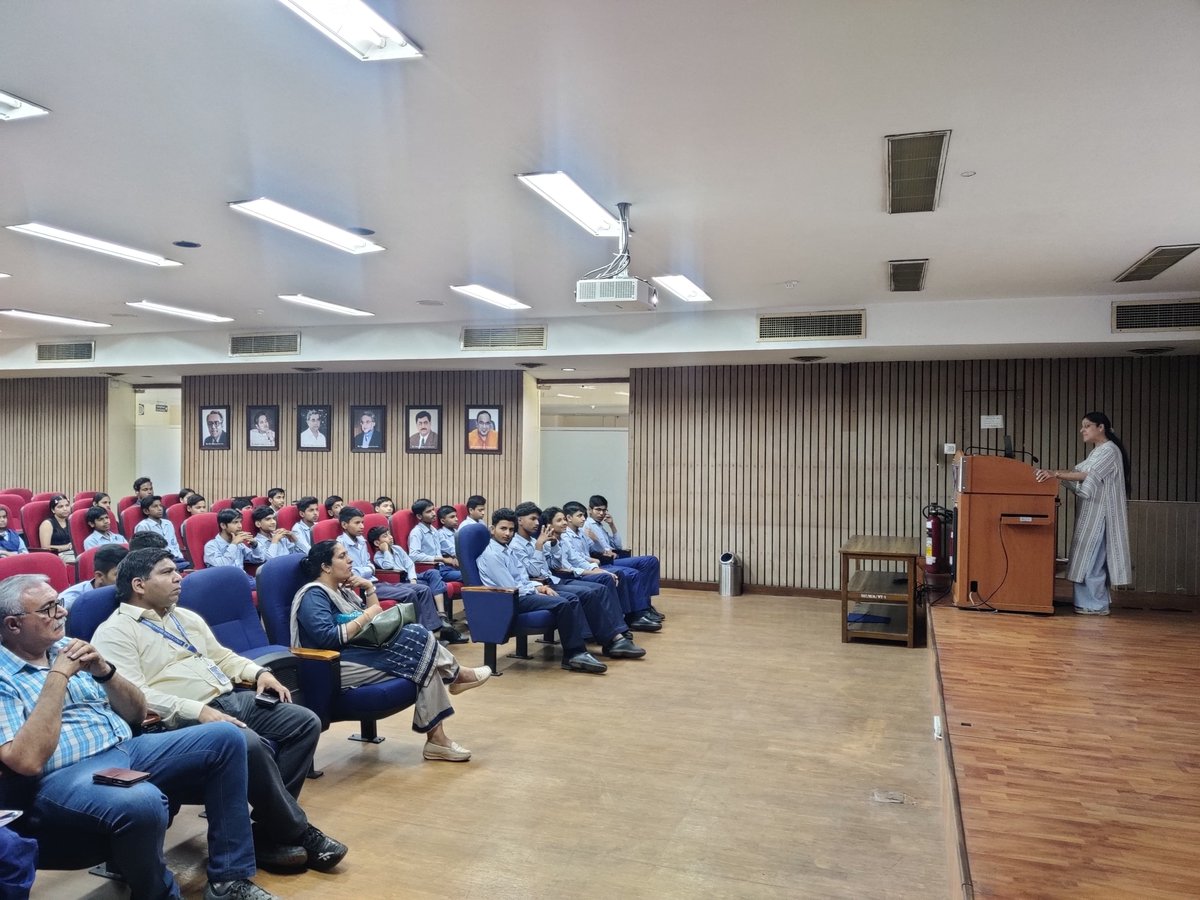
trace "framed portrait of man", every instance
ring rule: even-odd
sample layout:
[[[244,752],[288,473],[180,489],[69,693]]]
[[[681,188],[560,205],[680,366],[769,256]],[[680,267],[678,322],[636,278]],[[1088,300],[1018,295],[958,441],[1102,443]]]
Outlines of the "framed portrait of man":
[[[230,450],[230,439],[228,429],[230,410],[229,406],[208,406],[200,407],[200,450]]]
[[[328,405],[299,404],[296,411],[297,449],[301,451],[323,451],[327,452],[331,449],[329,439],[332,407]]]
[[[405,420],[407,424],[407,438],[405,449],[406,453],[441,453],[441,420],[442,410],[441,406],[425,404],[426,405],[407,406],[405,410]]]
[[[386,452],[387,447],[386,436],[386,406],[356,405],[350,407],[351,445],[351,452]]]
[[[499,454],[502,450],[502,407],[497,405],[467,405],[466,410],[466,453],[490,453]]]
[[[278,450],[279,405],[252,405],[247,407],[247,448],[251,450]]]

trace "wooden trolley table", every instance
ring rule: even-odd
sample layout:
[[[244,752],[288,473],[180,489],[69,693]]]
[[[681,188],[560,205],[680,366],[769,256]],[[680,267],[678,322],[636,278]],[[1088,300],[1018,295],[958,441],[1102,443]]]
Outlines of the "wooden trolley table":
[[[905,642],[908,647],[915,646],[917,567],[922,556],[919,538],[859,535],[850,538],[840,549],[841,571],[842,643],[858,638]],[[891,615],[891,607],[898,607],[904,611],[903,623],[893,619],[887,623],[848,622],[852,604],[877,604]],[[875,571],[862,569],[850,572],[851,560],[889,561],[901,564],[904,570]]]

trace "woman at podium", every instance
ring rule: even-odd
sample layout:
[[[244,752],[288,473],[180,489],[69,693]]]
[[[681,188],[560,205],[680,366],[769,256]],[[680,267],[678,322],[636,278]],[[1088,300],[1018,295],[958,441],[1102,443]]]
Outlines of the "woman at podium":
[[[1080,434],[1084,442],[1096,448],[1071,471],[1037,470],[1035,476],[1039,482],[1057,477],[1076,493],[1077,501],[1076,523],[1069,556],[1068,579],[1074,582],[1074,612],[1086,615],[1109,615],[1110,598],[1108,585],[1131,583],[1131,569],[1126,506],[1130,466],[1128,456],[1108,417],[1103,412],[1089,412],[1082,418]]]

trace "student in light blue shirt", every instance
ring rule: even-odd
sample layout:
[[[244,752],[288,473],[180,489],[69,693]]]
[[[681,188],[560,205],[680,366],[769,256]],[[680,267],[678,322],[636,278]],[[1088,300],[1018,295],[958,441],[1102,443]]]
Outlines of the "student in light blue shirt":
[[[439,540],[443,558],[447,560],[447,564],[456,569],[460,569],[457,558],[457,538],[458,518],[456,509],[449,504],[438,507],[437,516],[439,527],[435,530]]]
[[[17,555],[29,553],[21,536],[8,528],[8,511],[6,507],[0,506],[0,557]]]
[[[249,549],[247,560],[252,563],[260,564],[272,559],[295,553],[303,553],[294,540],[291,530],[277,528],[276,510],[269,506],[259,506],[251,515],[257,531],[253,539],[253,547]]]
[[[462,581],[461,571],[457,568],[457,560],[444,555],[441,541],[434,526],[437,516],[437,509],[432,502],[426,499],[420,499],[413,503],[411,509],[418,522],[410,533],[408,541],[408,554],[415,562],[434,564],[444,581]],[[452,568],[450,560],[455,564]]]
[[[89,508],[85,516],[86,523],[92,532],[84,539],[82,550],[86,551],[96,547],[112,544],[112,545],[127,546],[127,542],[124,537],[111,531],[111,516],[108,510],[102,507],[95,506]]]
[[[253,537],[242,529],[242,518],[239,510],[225,509],[217,513],[218,534],[206,543],[204,550],[204,563],[206,567],[235,567],[244,572],[245,563],[253,561],[249,558],[248,545],[253,544]],[[245,574],[253,589],[255,580],[247,572]]]
[[[135,528],[135,533],[144,532],[151,532],[160,535],[166,542],[166,548],[170,552],[178,570],[182,571],[191,568],[191,564],[186,560],[180,548],[173,525],[164,515],[164,509],[161,497],[157,495],[151,495],[142,498],[138,503],[146,517]]]
[[[69,587],[58,595],[60,600],[68,611],[79,598],[95,589],[116,583],[117,570],[121,562],[128,554],[128,550],[123,545],[105,545],[94,554],[94,574],[90,580],[80,582]]]
[[[615,521],[609,512],[607,499],[599,494],[589,497],[587,516],[581,529],[582,534],[588,540],[590,553],[603,564],[609,564],[636,569],[646,581],[646,589],[652,598],[660,593],[659,583],[660,563],[657,557],[648,555],[634,556],[624,548]],[[651,603],[649,610],[652,616],[661,620],[665,618]]]
[[[312,528],[318,520],[320,507],[318,499],[314,496],[305,496],[296,501],[295,506],[299,513],[300,517],[295,526],[291,529],[293,539],[302,552],[307,553],[312,548]]]
[[[374,550],[373,559],[376,570],[402,573],[409,583],[424,583],[433,595],[435,603],[444,610],[447,610],[445,600],[447,588],[438,571],[431,568],[418,573],[416,565],[403,548],[395,545],[389,529],[385,526],[374,526],[367,534],[367,544]],[[448,610],[445,617],[449,618]]]

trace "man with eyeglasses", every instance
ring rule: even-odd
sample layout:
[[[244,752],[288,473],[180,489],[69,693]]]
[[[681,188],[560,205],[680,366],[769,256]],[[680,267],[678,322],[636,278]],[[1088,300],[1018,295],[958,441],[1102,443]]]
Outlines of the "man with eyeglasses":
[[[245,740],[235,724],[219,722],[173,732],[132,736],[147,714],[145,696],[88,642],[64,637],[65,610],[44,575],[17,575],[0,582],[0,762],[16,774],[36,779],[33,796],[24,816],[13,823],[49,835],[86,833],[108,842],[107,859],[129,884],[133,897],[180,897],[180,890],[165,862],[163,845],[171,803],[203,803],[208,816],[209,880],[204,897],[270,900],[273,896],[248,880],[256,873],[248,808]],[[93,783],[93,775],[109,767],[149,773],[149,779],[123,788]]]
[[[224,421],[221,412],[212,409],[206,416],[206,423],[208,431],[202,443],[205,447],[226,446],[229,442],[228,434],[224,428]]]

